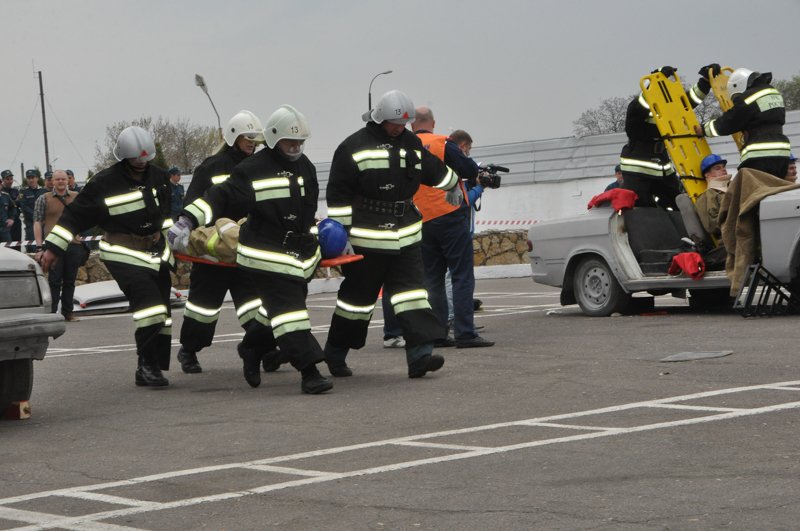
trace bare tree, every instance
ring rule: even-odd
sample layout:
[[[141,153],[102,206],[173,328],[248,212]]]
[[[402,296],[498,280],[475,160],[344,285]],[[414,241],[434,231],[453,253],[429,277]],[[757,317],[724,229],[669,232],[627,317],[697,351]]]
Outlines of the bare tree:
[[[624,131],[626,114],[628,105],[635,95],[627,97],[614,97],[602,100],[600,106],[583,112],[579,118],[573,122],[574,130],[577,136],[585,136],[619,132]]]
[[[150,117],[143,117],[130,121],[124,121],[116,122],[106,127],[106,135],[103,141],[103,145],[95,144],[95,172],[114,164],[116,160],[113,155],[113,148],[120,132],[127,127],[135,125],[144,128],[152,133],[157,144],[157,150],[167,165],[178,167],[183,173],[189,173],[206,158],[212,154],[218,143],[218,135],[216,127],[201,126],[193,124],[187,119],[183,118],[171,121],[160,116],[155,121]]]

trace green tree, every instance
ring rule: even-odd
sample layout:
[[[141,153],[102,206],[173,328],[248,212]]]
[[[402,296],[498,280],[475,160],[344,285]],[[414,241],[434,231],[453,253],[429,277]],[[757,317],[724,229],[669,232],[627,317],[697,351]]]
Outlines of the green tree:
[[[155,165],[160,167],[164,169],[169,169],[170,166],[167,161],[165,157],[161,142],[155,142],[156,151],[156,155],[152,162]]]
[[[782,93],[784,100],[785,107],[787,111],[800,109],[800,75],[796,75],[789,80],[778,80],[774,82],[774,86]]]

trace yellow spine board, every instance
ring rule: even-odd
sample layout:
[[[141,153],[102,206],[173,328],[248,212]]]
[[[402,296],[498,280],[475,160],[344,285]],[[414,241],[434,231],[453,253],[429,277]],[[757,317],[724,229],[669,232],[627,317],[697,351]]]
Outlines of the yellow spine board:
[[[705,139],[696,135],[695,127],[700,125],[679,78],[676,72],[674,79],[665,77],[660,71],[642,77],[640,81],[643,97],[649,106],[654,121],[664,141],[665,146],[687,193],[693,202],[705,191],[707,186],[701,171],[701,160],[712,152]]]
[[[730,75],[734,70],[730,67],[723,67],[719,75],[714,76],[710,68],[708,74],[713,93],[718,102],[723,113],[730,109],[734,105],[728,93],[727,85]],[[740,152],[743,146],[743,136],[741,132],[731,134]]]

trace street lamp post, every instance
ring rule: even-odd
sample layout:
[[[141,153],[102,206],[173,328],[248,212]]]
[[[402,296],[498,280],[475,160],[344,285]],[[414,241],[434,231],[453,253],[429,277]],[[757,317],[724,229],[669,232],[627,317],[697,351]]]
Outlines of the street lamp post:
[[[375,75],[372,79],[369,85],[368,94],[368,111],[372,110],[371,99],[371,89],[372,85],[376,78],[382,75],[390,74],[394,71],[390,70],[386,70],[388,71],[381,72]]]
[[[196,74],[195,77],[195,83],[207,96],[211,104],[217,118],[218,124],[218,132],[221,140],[223,138],[222,131],[221,123],[219,114],[209,93],[208,88],[204,80],[203,76]]]

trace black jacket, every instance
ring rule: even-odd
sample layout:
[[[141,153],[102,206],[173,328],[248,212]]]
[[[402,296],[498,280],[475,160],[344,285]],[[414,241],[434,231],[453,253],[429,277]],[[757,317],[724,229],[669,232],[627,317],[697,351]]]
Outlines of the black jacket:
[[[770,77],[761,76],[749,89],[733,98],[733,106],[721,116],[704,124],[704,131],[707,136],[729,135],[740,131],[744,133],[744,143],[741,154],[741,163],[753,158],[770,157],[789,157],[790,153],[789,139],[783,134],[783,126],[785,122],[785,111],[784,102],[780,92],[769,84]]]
[[[620,158],[620,164],[622,173],[644,178],[660,178],[674,175],[675,171],[657,126],[644,96],[641,93],[629,103],[626,113],[625,126],[628,141],[621,151]],[[701,78],[699,82],[686,91],[687,98],[692,108],[700,104],[710,88],[707,81]]]
[[[246,213],[247,219],[241,228],[237,253],[237,264],[250,270],[277,274],[296,279],[309,279],[321,258],[316,238],[310,229],[314,227],[319,191],[315,167],[305,155],[296,161],[290,161],[275,149],[266,148],[247,158],[235,167],[229,179],[208,189],[203,197],[197,199],[185,208],[183,214],[192,218],[197,225],[209,225],[227,213],[238,210]]]
[[[203,196],[208,189],[212,186],[224,182],[230,175],[234,167],[245,159],[248,155],[241,151],[233,147],[226,147],[224,150],[205,159],[195,170],[190,184],[184,198],[184,204],[188,205],[196,199]],[[246,214],[242,214],[239,216],[224,216],[234,219],[238,219]]]
[[[448,190],[458,184],[458,176],[441,161],[424,148],[419,138],[412,131],[405,130],[396,138],[390,138],[379,124],[370,121],[366,126],[344,140],[334,153],[326,195],[329,217],[338,221],[348,228],[351,243],[355,249],[395,254],[405,247],[416,245],[421,241],[422,217],[411,200],[421,184]]]
[[[168,174],[162,169],[152,164],[148,165],[142,181],[133,179],[126,163],[122,161],[100,172],[89,181],[71,204],[66,207],[58,222],[47,236],[44,247],[59,254],[65,251],[73,236],[97,225],[108,233],[116,233],[142,237],[151,237],[155,245],[146,251],[104,241],[100,243],[101,259],[158,269],[160,260],[174,263],[169,248],[158,234],[173,224],[170,217],[171,197],[171,185]],[[125,247],[134,252],[129,253],[119,247]]]

